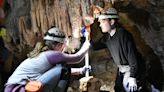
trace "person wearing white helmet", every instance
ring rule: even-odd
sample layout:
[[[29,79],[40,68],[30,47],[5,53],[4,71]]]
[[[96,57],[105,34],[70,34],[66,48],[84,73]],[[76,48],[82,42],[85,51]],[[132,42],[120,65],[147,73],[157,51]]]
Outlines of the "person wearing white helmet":
[[[95,42],[93,45],[94,49],[99,49],[103,47],[107,47],[110,52],[115,64],[117,65],[118,69],[117,75],[114,88],[115,92],[125,92],[123,91],[130,92],[138,92],[140,89],[140,92],[143,88],[141,90],[141,84],[143,84],[145,83],[141,83],[142,78],[144,78],[145,68],[145,63],[140,53],[137,51],[136,46],[131,33],[129,32],[119,24],[119,16],[117,10],[114,8],[112,7],[103,12],[99,15],[98,20],[100,23],[99,27],[100,25],[101,30],[104,35],[97,44]],[[138,80],[139,82],[140,84],[138,84]]]
[[[49,92],[65,92],[67,84],[65,83],[69,82],[64,80],[67,80],[69,77],[69,69],[65,69],[62,65],[66,63],[67,64],[73,64],[80,63],[83,58],[84,57],[86,52],[88,51],[90,46],[90,43],[87,39],[81,48],[77,53],[73,54],[67,54],[63,52],[63,50],[65,46],[65,37],[64,33],[57,28],[55,27],[53,27],[48,30],[44,37],[45,43],[48,47],[49,49],[38,54],[33,57],[30,57],[26,59],[20,64],[9,78],[6,84],[5,83],[5,88],[4,92]],[[78,75],[83,73],[86,71],[91,69],[89,65],[89,67],[84,67],[86,66],[79,68],[71,68],[71,74],[73,74]],[[86,36],[90,34],[86,32]],[[36,81],[36,82],[30,82],[32,81]],[[40,86],[37,84],[41,84],[41,86]],[[36,83],[37,86],[35,86],[35,83]],[[32,83],[32,87],[31,85]]]
[[[65,36],[64,32],[63,32],[59,29],[55,27],[50,27],[52,28],[48,29],[49,30],[45,33],[43,38],[44,42],[44,43],[39,41],[38,43],[37,41],[35,48],[31,52],[27,54],[27,57],[31,58],[36,56],[41,52],[46,50],[50,50],[54,49],[53,46],[59,43],[64,44],[65,44]]]
[[[52,28],[48,30],[49,31],[45,33],[44,40],[54,41],[62,43],[64,43],[65,36],[64,32],[63,32],[57,28]]]

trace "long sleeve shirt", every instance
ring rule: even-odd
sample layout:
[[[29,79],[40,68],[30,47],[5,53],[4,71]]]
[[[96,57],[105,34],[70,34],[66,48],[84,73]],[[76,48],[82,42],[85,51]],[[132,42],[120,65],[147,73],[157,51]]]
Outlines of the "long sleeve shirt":
[[[131,77],[135,77],[137,76],[138,68],[138,61],[140,57],[138,56],[140,56],[135,46],[135,44],[131,33],[130,33],[124,29],[122,28],[118,28],[114,35],[112,36],[111,37],[109,33],[105,34],[102,40],[103,41],[100,41],[99,45],[100,47],[104,47],[106,46],[109,50],[113,59],[114,59],[114,61],[117,66],[122,65],[129,65],[130,67],[130,75]],[[99,47],[95,48],[98,49],[98,48]]]
[[[88,43],[84,43],[82,47],[77,53],[73,54],[67,54],[57,51],[51,51],[53,50],[43,52],[41,53],[37,56],[33,58],[28,58],[25,60],[20,64],[9,78],[6,84],[6,85],[11,84],[26,84],[26,82],[28,79],[31,80],[36,80],[43,74],[50,69],[55,65],[59,63],[77,63],[83,58],[85,54],[88,50],[90,45],[89,42]]]

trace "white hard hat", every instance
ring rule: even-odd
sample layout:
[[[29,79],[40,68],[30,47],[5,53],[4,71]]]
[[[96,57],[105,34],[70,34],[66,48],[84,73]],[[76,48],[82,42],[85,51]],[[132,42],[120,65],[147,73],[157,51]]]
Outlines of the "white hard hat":
[[[109,8],[107,11],[103,12],[99,15],[98,20],[106,19],[110,18],[114,18],[118,19],[119,18],[117,10],[114,8]]]
[[[57,28],[55,26],[54,28],[50,28],[48,31],[48,32],[45,33],[44,40],[54,41],[62,43],[64,43],[65,36],[64,32],[63,32]]]

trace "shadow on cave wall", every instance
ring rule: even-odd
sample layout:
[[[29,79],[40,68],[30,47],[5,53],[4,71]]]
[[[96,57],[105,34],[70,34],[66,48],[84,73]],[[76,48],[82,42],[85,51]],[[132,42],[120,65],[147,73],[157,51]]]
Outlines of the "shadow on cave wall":
[[[159,57],[156,55],[151,47],[147,45],[143,38],[141,37],[141,33],[139,32],[137,28],[133,30],[132,33],[135,39],[137,46],[139,50],[142,54],[145,60],[146,66],[146,75],[147,75],[146,77],[147,81],[154,85],[155,87],[156,88],[160,90],[164,89],[161,87],[163,87],[164,73],[162,68],[162,64]]]
[[[148,76],[148,80],[153,84],[154,84],[155,87],[161,90],[162,90],[162,89],[164,78],[162,67],[161,63],[158,57],[154,54],[152,50],[150,52],[152,53],[148,55],[149,60],[147,61],[149,61]]]
[[[20,63],[21,62],[15,62],[18,61],[18,57],[17,59],[5,46],[4,42],[3,37],[0,36],[0,92],[3,92],[4,86],[4,85],[7,81],[7,80],[9,77]],[[5,27],[0,25],[0,34],[2,30],[1,29],[1,28],[5,28]]]
[[[143,26],[147,29],[150,27],[148,22],[150,17],[150,13],[147,11],[141,8],[136,8],[133,4],[129,3],[128,5],[124,6],[122,5],[124,4],[118,3],[119,4],[115,5],[116,9],[120,11],[121,12],[127,13],[128,14],[128,18],[132,19],[134,23],[139,24],[137,25]]]
[[[0,92],[2,92],[4,84],[7,80],[9,73],[8,73],[6,68],[5,70],[5,67],[6,61],[8,57],[8,53],[10,53],[8,51],[4,46],[3,40],[1,36],[0,38]]]

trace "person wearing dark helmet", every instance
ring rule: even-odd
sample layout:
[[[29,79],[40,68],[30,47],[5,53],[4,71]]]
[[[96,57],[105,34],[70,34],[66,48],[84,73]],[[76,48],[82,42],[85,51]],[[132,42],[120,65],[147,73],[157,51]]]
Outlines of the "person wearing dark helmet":
[[[104,35],[100,40],[98,43],[99,45],[93,45],[93,47],[95,46],[95,49],[106,47],[108,48],[110,52],[115,64],[117,65],[118,69],[117,75],[115,83],[115,88],[114,86],[115,92],[137,92],[143,88],[141,84],[145,84],[140,82],[143,82],[145,70],[145,66],[144,61],[141,55],[137,50],[136,47],[132,34],[122,27],[118,21],[119,20],[119,16],[117,11],[116,9],[111,7],[112,8],[110,8],[103,12],[98,16],[98,20],[100,23],[101,30]]]
[[[54,28],[49,29],[44,38],[45,42],[45,43],[49,49],[38,54],[33,57],[30,57],[26,59],[20,64],[9,78],[6,84],[5,83],[5,88],[4,92],[25,92],[25,88],[28,82],[33,80],[37,81],[42,84],[41,85],[42,87],[40,92],[63,92],[65,91],[63,87],[61,90],[55,90],[56,86],[58,86],[58,83],[61,87],[63,83],[59,84],[61,79],[64,75],[62,76],[63,69],[62,64],[66,63],[67,64],[73,64],[80,63],[83,58],[88,50],[90,46],[90,43],[87,39],[81,48],[77,53],[73,54],[67,54],[63,52],[63,50],[65,46],[65,34],[57,28],[54,27]],[[84,67],[86,66],[79,68],[71,68],[71,73],[76,75],[81,74],[87,70],[89,69],[90,71],[90,66],[88,67]],[[89,33],[86,32],[86,36],[88,34],[89,36]]]

